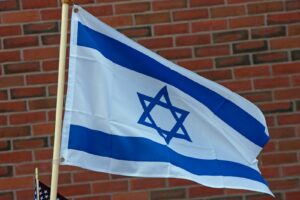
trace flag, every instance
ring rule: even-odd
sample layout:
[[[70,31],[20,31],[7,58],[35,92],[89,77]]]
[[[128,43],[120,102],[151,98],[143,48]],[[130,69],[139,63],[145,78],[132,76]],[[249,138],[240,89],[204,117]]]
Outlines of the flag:
[[[264,116],[256,106],[237,94],[222,86],[204,78],[165,59],[140,45],[103,23],[80,7],[74,5],[71,23],[71,33],[68,88],[62,134],[61,158],[65,161],[61,164],[72,165],[96,171],[130,176],[149,177],[168,177],[188,179],[207,186],[219,188],[230,188],[245,189],[272,194],[267,183],[259,171],[258,162],[256,158],[269,139],[269,136]]]
[[[38,199],[37,194],[37,183],[36,186],[34,196],[34,200],[46,200],[50,200],[50,188],[46,185],[40,181],[38,181],[39,190],[38,188],[39,195],[39,199]],[[57,194],[57,198],[55,199],[60,200],[67,200],[66,198],[59,194]]]

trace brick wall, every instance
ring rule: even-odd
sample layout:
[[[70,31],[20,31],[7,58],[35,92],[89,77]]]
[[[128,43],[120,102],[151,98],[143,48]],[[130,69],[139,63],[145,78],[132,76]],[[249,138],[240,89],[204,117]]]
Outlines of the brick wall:
[[[272,190],[280,200],[300,200],[300,0],[178,0],[169,1],[107,0],[74,0],[93,14],[135,40],[165,57],[212,80],[216,81],[249,99],[262,109],[267,119],[271,140],[259,158],[263,175],[267,178]],[[50,184],[53,133],[54,125],[60,20],[60,0],[0,0],[0,158],[0,200],[30,200],[33,195],[33,175],[35,167],[39,167],[41,181]],[[237,190],[207,188],[189,181],[174,179],[155,179],[131,178],[88,171],[73,167],[61,167],[59,191],[70,199],[79,200],[150,200],[169,199],[252,200],[273,199],[268,196],[247,191]]]

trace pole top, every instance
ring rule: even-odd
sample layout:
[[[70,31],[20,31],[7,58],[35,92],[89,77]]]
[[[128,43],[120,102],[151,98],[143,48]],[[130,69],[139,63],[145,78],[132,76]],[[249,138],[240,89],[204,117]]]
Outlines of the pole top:
[[[61,0],[62,3],[64,3],[68,4],[72,1],[70,0]]]

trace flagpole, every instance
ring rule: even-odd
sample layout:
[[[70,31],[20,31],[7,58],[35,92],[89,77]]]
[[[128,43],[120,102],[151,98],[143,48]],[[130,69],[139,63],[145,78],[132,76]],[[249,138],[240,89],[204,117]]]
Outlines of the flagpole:
[[[38,172],[38,168],[35,168],[35,176],[36,190],[36,194],[37,200],[40,200],[39,195],[39,181]]]
[[[58,177],[59,171],[60,154],[61,136],[62,122],[63,104],[64,94],[65,72],[66,53],[67,41],[68,19],[68,11],[70,0],[61,0],[62,2],[61,28],[60,42],[59,57],[58,82],[57,91],[56,112],[55,121],[55,127],[54,144],[53,151],[52,168],[51,187],[50,200],[56,200],[57,194]]]

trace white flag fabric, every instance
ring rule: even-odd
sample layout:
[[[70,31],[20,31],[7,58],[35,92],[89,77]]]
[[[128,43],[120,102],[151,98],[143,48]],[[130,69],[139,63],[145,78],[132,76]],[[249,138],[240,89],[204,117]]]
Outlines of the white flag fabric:
[[[153,177],[168,177],[188,179],[210,187],[246,189],[271,194],[267,183],[261,175],[258,167],[257,156],[269,139],[266,123],[263,115],[257,107],[242,97],[218,84],[208,80],[165,59],[145,48],[103,23],[80,7],[73,6],[78,12],[73,12],[71,26],[71,33],[68,90],[65,111],[62,139],[61,155],[64,159],[63,164],[73,165],[92,170],[97,171],[130,176]]]

